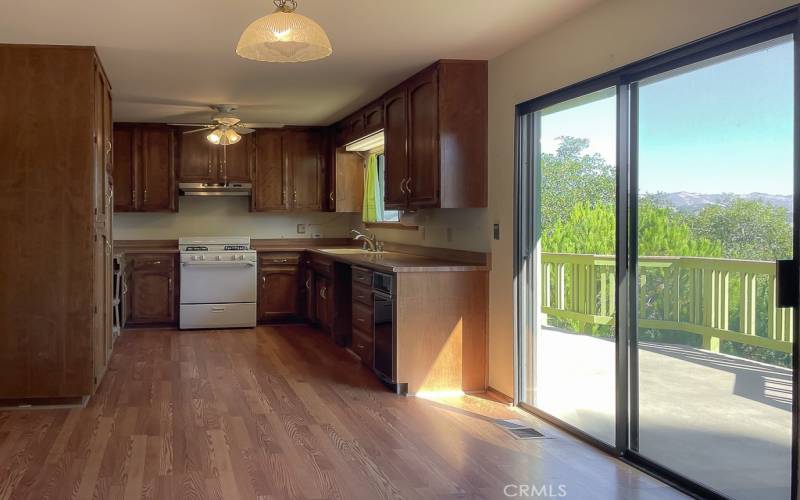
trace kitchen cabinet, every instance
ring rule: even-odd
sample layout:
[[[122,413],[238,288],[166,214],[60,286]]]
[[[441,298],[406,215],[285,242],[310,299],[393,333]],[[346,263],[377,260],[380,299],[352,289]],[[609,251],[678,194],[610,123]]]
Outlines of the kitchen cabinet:
[[[332,290],[330,278],[322,275],[317,275],[315,282],[316,294],[316,319],[319,326],[323,331],[330,334],[332,326]]]
[[[301,315],[300,302],[300,279],[299,264],[300,256],[296,253],[270,253],[259,254],[258,319],[265,322],[276,320],[296,318]]]
[[[110,84],[93,47],[1,44],[0,51],[0,93],[3,97],[0,114],[4,137],[0,152],[3,180],[0,184],[0,234],[7,243],[0,251],[0,272],[4,293],[0,294],[2,345],[0,352],[0,399],[14,405],[24,402],[81,403],[101,383],[111,347],[109,286],[112,273],[108,254],[111,237],[111,203],[112,145]]]
[[[114,145],[115,212],[177,212],[177,191],[175,181],[176,138],[174,129],[168,126],[157,124],[121,124],[114,124]]]
[[[338,122],[334,127],[334,146],[340,147],[378,131],[382,129],[384,125],[384,108],[382,99],[378,99]]]
[[[324,129],[309,128],[305,129],[272,130],[266,129],[257,131],[255,139],[255,175],[252,202],[252,211],[320,211],[323,207],[325,170]]]
[[[363,363],[368,366],[372,366],[374,340],[373,321],[372,278],[372,270],[352,266],[351,314],[352,335],[351,344],[351,350],[360,357]]]
[[[386,170],[385,203],[387,208],[414,210],[424,208],[466,208],[487,206],[488,150],[488,85],[486,61],[449,61],[440,61],[418,73],[384,96],[384,123]]]
[[[304,317],[310,324],[317,324],[316,307],[316,274],[310,266],[310,260],[303,270],[303,288],[304,286],[303,295]]]
[[[254,134],[242,135],[241,141],[235,144],[227,146],[215,145],[206,140],[207,132],[200,132],[185,134],[181,126],[180,131],[180,159],[179,178],[180,182],[224,183],[229,182],[251,182],[254,156]]]
[[[387,209],[404,209],[407,204],[407,199],[404,184],[407,177],[408,167],[408,106],[407,87],[401,86],[387,93],[384,102],[384,157],[386,161],[384,195],[384,204]]]
[[[130,282],[126,283],[125,287],[130,295],[128,317],[127,324],[135,326],[166,325],[175,324],[176,320],[176,273],[175,254],[167,253],[155,253],[151,254],[139,254],[129,257],[126,266],[130,268]]]
[[[364,187],[364,181],[366,165],[365,157],[353,152],[347,152],[342,146],[334,152],[333,169],[330,198],[333,202],[329,207],[331,211],[342,213],[359,213],[363,210]]]

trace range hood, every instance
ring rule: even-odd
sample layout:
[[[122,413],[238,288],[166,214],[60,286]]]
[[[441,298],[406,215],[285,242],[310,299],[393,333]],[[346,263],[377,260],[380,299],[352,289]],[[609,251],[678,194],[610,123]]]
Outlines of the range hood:
[[[252,184],[243,182],[230,182],[228,183],[179,183],[179,190],[180,194],[186,196],[250,196],[252,191]]]

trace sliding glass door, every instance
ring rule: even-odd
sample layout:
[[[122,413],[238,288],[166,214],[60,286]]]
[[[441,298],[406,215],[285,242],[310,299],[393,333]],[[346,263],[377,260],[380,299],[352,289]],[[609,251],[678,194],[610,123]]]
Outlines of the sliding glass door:
[[[792,258],[793,196],[793,43],[788,36],[637,81],[638,186],[637,243],[638,323],[636,350],[638,390],[638,434],[634,448],[643,456],[731,498],[754,500],[787,499],[790,483],[792,378],[792,310],[775,306],[775,260]]]
[[[796,203],[799,162],[796,61],[800,54],[794,33],[800,17],[795,8],[519,105],[516,192],[516,275],[518,398],[521,405],[699,495],[744,500],[781,500],[793,497],[792,457],[796,455],[795,402],[797,382],[794,359],[800,274]]]
[[[538,174],[534,180],[532,223],[537,236],[533,259],[537,304],[533,311],[527,363],[532,368],[528,373],[526,403],[542,410],[608,444],[614,444],[615,382],[615,292],[616,89],[608,88],[535,112],[534,163]]]

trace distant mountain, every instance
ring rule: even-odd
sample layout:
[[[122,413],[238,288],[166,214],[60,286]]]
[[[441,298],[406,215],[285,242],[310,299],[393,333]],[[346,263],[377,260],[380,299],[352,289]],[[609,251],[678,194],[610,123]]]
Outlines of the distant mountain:
[[[663,201],[665,205],[669,205],[682,212],[695,213],[710,205],[718,205],[723,206],[727,205],[734,199],[757,200],[770,205],[785,208],[790,214],[792,211],[792,195],[779,195],[755,192],[746,194],[718,193],[712,194],[696,193],[681,191],[683,192],[665,193],[661,193],[650,195],[659,201]]]

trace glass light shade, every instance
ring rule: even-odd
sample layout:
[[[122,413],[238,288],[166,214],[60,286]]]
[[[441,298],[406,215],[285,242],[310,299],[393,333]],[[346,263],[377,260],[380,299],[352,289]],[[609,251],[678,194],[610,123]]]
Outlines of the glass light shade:
[[[268,62],[301,62],[319,59],[329,56],[332,52],[332,47],[326,33],[320,25],[308,17],[292,12],[284,12],[279,10],[255,21],[249,25],[243,33],[237,46],[236,52],[239,56],[249,59]]]
[[[235,144],[241,140],[241,135],[236,132],[234,129],[229,129],[224,132],[220,141],[220,144],[225,146]]]
[[[207,140],[212,143],[215,144],[220,144],[223,136],[223,132],[222,131],[218,129],[214,129],[211,133],[206,136]]]

